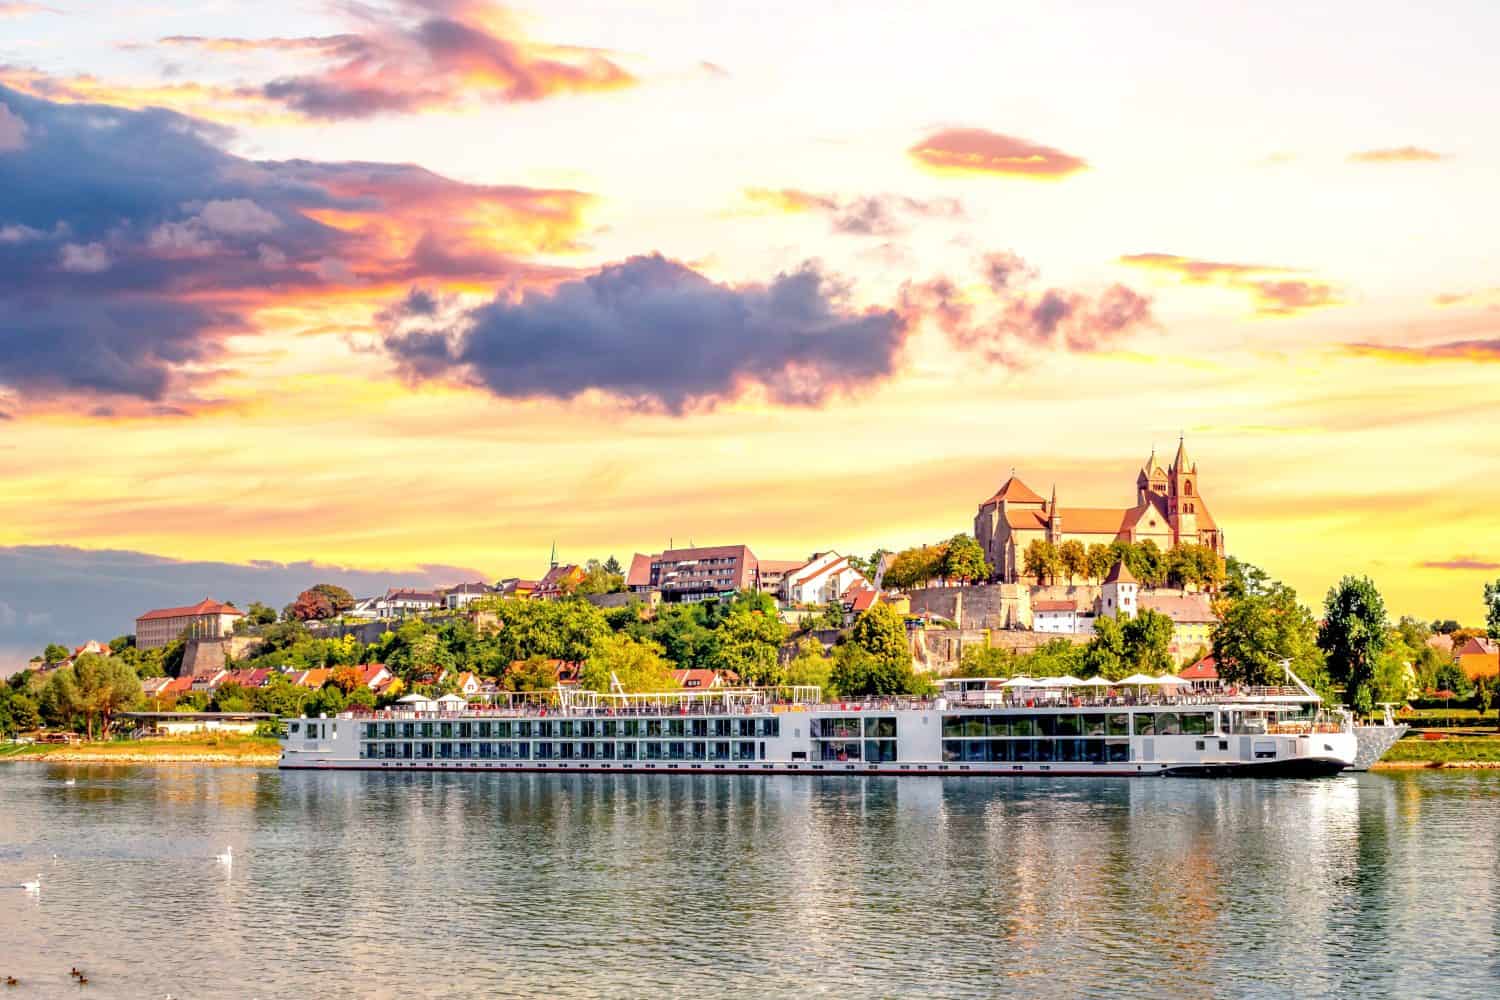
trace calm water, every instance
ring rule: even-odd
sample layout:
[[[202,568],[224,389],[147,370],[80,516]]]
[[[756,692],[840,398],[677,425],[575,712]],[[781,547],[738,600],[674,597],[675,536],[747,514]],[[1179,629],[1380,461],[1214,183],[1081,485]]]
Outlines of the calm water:
[[[181,766],[101,767],[0,764],[0,884],[43,876],[40,897],[0,889],[0,972],[23,980],[7,997],[74,996],[69,967],[87,970],[89,997],[264,998],[535,996],[581,997],[948,996],[1478,996],[1500,983],[1500,775],[1458,772],[1277,781],[323,774]],[[212,859],[233,844],[231,871]]]

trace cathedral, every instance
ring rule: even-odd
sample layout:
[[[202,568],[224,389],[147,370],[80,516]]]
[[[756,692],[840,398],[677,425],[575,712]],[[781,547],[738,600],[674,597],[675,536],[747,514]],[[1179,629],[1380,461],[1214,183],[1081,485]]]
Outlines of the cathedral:
[[[1163,551],[1180,544],[1200,544],[1224,555],[1224,537],[1204,503],[1199,487],[1198,466],[1188,456],[1182,440],[1169,467],[1162,469],[1154,450],[1136,478],[1136,505],[1126,508],[1059,507],[1055,486],[1050,501],[1043,498],[1012,474],[994,495],[981,504],[976,516],[974,534],[1000,582],[1016,582],[1021,579],[1026,549],[1035,539],[1059,544],[1076,539],[1086,546],[1122,540],[1136,543],[1150,539]]]

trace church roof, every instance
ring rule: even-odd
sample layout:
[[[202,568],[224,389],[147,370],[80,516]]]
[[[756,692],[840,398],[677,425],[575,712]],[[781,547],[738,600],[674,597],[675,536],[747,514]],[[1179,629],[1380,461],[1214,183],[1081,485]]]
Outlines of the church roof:
[[[985,501],[986,504],[998,503],[1003,500],[1013,503],[1045,503],[1044,499],[1013,474],[1007,479],[994,496]]]
[[[1084,534],[1106,535],[1113,538],[1120,534],[1131,511],[1111,508],[1057,508],[1054,513],[1060,518],[1062,531],[1067,535]],[[1007,511],[1007,524],[1014,530],[1045,530],[1050,522],[1050,513],[1039,510],[1022,509]]]
[[[1103,584],[1118,583],[1136,583],[1138,582],[1129,571],[1122,560],[1116,562],[1114,566],[1102,582]]]

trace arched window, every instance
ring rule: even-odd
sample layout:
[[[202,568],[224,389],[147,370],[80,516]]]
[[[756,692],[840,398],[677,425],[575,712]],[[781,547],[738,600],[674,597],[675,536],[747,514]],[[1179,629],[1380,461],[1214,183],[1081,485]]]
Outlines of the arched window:
[[[1192,485],[1190,480],[1184,482],[1184,489],[1185,495],[1191,496],[1193,492]]]

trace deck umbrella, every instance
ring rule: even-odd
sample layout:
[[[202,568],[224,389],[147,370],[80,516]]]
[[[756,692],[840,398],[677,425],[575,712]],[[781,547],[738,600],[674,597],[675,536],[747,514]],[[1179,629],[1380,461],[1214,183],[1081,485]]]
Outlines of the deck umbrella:
[[[1153,676],[1140,673],[1135,673],[1115,683],[1121,686],[1158,686],[1162,683],[1160,679]]]
[[[1038,682],[1028,677],[1022,676],[1016,676],[1004,682],[999,686],[1002,688],[1011,688],[1034,687],[1040,686]]]
[[[1106,688],[1116,686],[1118,682],[1112,682],[1097,675],[1086,680],[1080,682],[1080,686]]]

